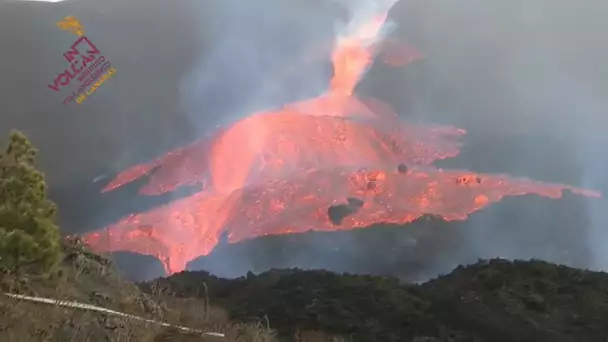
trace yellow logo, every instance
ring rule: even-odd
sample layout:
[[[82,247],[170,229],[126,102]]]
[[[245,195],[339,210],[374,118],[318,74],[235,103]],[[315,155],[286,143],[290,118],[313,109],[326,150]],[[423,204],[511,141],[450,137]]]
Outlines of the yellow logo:
[[[79,19],[73,16],[67,16],[63,19],[55,24],[62,30],[68,31],[78,36],[84,36],[85,32],[84,25],[83,26]]]

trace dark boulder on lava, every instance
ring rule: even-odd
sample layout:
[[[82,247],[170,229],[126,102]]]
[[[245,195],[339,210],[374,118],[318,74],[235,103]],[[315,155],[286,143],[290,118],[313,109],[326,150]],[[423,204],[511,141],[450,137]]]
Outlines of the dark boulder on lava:
[[[345,217],[354,213],[356,211],[347,204],[339,204],[337,205],[333,205],[328,208],[327,213],[328,211],[328,216],[331,222],[335,225],[340,225]]]
[[[333,205],[328,208],[328,216],[333,225],[340,225],[344,219],[346,217],[355,213],[364,205],[364,201],[357,198],[349,197],[347,200],[347,204],[341,204]]]
[[[408,171],[408,167],[404,164],[402,163],[398,165],[397,170],[400,174],[406,174]]]

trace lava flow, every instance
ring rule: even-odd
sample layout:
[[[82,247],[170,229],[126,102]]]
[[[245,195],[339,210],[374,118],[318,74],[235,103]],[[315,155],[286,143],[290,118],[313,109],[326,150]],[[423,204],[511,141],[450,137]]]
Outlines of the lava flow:
[[[333,55],[334,75],[326,94],[313,99],[287,105],[281,110],[255,113],[218,132],[210,139],[204,139],[172,152],[149,163],[137,165],[119,174],[103,191],[110,191],[146,175],[151,179],[139,192],[145,195],[158,195],[186,185],[201,185],[200,192],[146,212],[131,214],[100,232],[89,233],[83,238],[96,251],[129,251],[156,256],[163,262],[168,273],[182,271],[189,260],[210,253],[224,233],[231,243],[264,235],[296,233],[312,230],[333,231],[361,228],[376,223],[408,223],[425,214],[439,215],[448,220],[463,220],[470,214],[506,196],[529,194],[558,198],[565,189],[586,196],[600,196],[599,193],[557,184],[549,184],[523,179],[512,179],[505,175],[478,174],[461,170],[442,170],[431,166],[434,161],[458,155],[461,145],[458,140],[465,132],[453,127],[411,124],[401,121],[389,105],[376,99],[362,99],[352,94],[356,84],[377,53],[390,65],[404,65],[420,60],[423,56],[410,45],[379,45],[376,38],[384,20],[383,16],[372,20],[354,35],[338,39]]]

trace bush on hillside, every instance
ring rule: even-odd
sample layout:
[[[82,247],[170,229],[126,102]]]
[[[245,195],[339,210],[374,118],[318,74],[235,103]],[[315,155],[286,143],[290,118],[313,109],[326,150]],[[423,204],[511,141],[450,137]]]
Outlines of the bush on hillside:
[[[335,273],[319,270],[273,270],[263,273],[235,279],[222,279],[201,271],[180,273],[140,285],[143,290],[149,292],[151,288],[162,288],[171,293],[185,297],[208,296],[210,304],[224,307],[232,319],[245,322],[252,318],[265,318],[282,337],[288,337],[299,331],[320,331],[337,336],[343,336],[354,342],[391,341],[505,341],[605,341],[608,331],[605,319],[608,315],[608,275],[539,261],[510,261],[494,259],[459,268],[449,274],[420,285],[403,284],[392,278]]]
[[[35,168],[34,163],[37,151],[25,135],[19,132],[12,132],[6,150],[0,154],[0,265],[6,269],[16,273],[29,272],[42,273],[52,270],[61,259],[61,238],[59,228],[54,222],[56,207],[47,197],[47,188],[43,174]]]

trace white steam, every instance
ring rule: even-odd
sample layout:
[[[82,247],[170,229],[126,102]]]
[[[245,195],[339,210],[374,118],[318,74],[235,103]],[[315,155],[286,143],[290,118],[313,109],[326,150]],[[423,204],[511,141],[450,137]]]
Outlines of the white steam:
[[[237,6],[227,2],[217,9],[217,20],[207,25],[207,29],[217,34],[214,45],[210,47],[206,45],[200,60],[183,80],[181,85],[182,105],[192,118],[193,124],[199,125],[202,132],[207,132],[216,126],[209,126],[209,120],[200,120],[201,115],[216,115],[218,124],[227,125],[255,112],[278,107],[297,100],[311,98],[324,92],[329,84],[327,65],[319,61],[329,62],[332,48],[341,38],[357,35],[366,25],[387,13],[396,0],[341,0],[336,2],[348,10],[348,19],[345,23],[335,18],[333,34],[324,26],[316,23],[314,13],[299,15],[289,8],[251,5],[238,2]],[[390,23],[386,23],[376,36],[366,42],[372,44],[386,36],[391,27]]]

